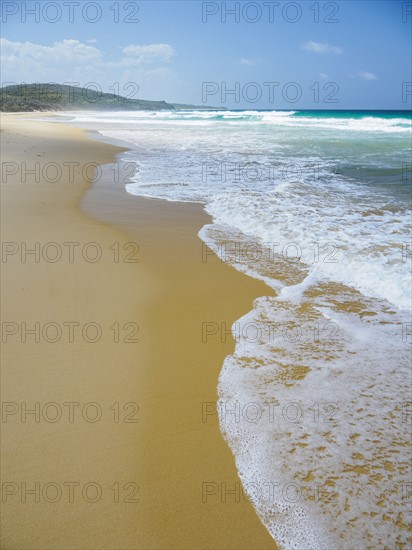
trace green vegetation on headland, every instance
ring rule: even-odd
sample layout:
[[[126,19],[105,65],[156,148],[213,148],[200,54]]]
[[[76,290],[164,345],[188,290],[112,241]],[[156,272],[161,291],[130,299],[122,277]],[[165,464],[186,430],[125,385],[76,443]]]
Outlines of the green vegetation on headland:
[[[126,98],[115,94],[104,93],[92,88],[84,88],[67,85],[36,83],[6,86],[0,89],[0,110],[8,112],[29,111],[36,111],[105,110],[128,110],[132,111],[139,110],[174,110],[173,105],[165,102]]]
[[[203,105],[202,106],[189,104],[181,104],[173,103],[173,107],[177,110],[215,110],[224,111],[229,110],[225,107],[215,107]]]
[[[212,109],[211,107],[201,106],[193,106],[168,103],[164,101],[157,101],[128,98],[115,94],[105,93],[92,87],[86,88],[67,85],[41,83],[8,85],[0,89],[0,111],[6,112],[57,111],[85,110],[90,111],[122,111],[159,110],[178,110],[186,108],[207,109]]]

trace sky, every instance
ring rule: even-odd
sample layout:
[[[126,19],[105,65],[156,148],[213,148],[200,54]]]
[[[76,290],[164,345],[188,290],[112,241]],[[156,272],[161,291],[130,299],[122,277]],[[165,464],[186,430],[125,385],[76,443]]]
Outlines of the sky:
[[[93,89],[117,93],[127,97],[243,109],[410,109],[412,104],[411,44],[412,2],[395,0],[291,1],[230,1],[222,2],[190,0],[180,1],[122,1],[106,0],[14,1],[2,0],[1,84],[43,82],[72,83]]]

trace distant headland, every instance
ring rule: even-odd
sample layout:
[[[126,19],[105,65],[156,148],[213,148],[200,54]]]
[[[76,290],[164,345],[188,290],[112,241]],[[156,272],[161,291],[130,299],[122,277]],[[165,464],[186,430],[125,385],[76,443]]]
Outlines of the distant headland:
[[[163,101],[127,98],[117,94],[105,93],[96,89],[53,83],[32,83],[30,84],[14,84],[0,88],[0,111],[7,112],[62,111],[80,110],[95,111],[107,111],[180,110],[190,109],[205,110],[228,110],[223,107],[200,106],[196,105],[170,103]]]

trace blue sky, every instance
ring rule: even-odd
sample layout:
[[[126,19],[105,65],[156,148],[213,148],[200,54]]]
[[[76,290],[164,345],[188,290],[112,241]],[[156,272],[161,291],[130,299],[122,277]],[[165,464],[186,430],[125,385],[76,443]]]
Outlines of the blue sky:
[[[297,109],[310,108],[343,109],[410,109],[412,96],[411,53],[412,5],[410,1],[384,0],[317,2],[310,0],[301,1],[251,2],[154,1],[148,2],[109,1],[26,2],[2,0],[2,82],[78,82],[82,87],[93,81],[104,91],[117,90],[132,97],[248,109],[267,108]],[[236,13],[224,16],[224,7]],[[37,16],[25,13],[29,9],[37,11]],[[128,83],[135,83],[131,88],[122,88]]]

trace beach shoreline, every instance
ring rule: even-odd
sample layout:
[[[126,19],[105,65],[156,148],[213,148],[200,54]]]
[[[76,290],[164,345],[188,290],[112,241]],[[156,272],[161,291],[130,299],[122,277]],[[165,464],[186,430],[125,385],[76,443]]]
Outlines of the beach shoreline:
[[[9,414],[2,429],[3,481],[12,484],[7,502],[3,506],[3,548],[39,548],[268,549],[277,547],[250,504],[243,498],[233,456],[220,431],[217,413],[201,414],[216,402],[218,377],[225,356],[234,351],[233,337],[203,339],[204,323],[225,323],[226,328],[251,309],[253,300],[269,291],[265,285],[240,273],[208,252],[205,262],[204,245],[196,234],[210,219],[199,204],[175,203],[127,195],[122,181],[116,183],[108,168],[125,149],[87,138],[83,130],[61,124],[41,122],[24,115],[3,115],[2,139],[5,162],[12,163],[3,188],[3,241],[16,244],[3,264],[3,317],[17,333],[9,336],[3,350],[2,401],[18,404],[18,412]],[[41,407],[37,423],[36,413],[21,422],[21,409],[49,403],[69,403],[97,403],[103,413],[98,422],[64,416],[58,421],[50,421]],[[57,503],[44,498],[43,489],[47,483],[84,485],[93,481],[103,489],[101,499],[92,503],[78,495],[72,503],[64,495]],[[79,323],[80,327],[92,322],[99,326],[103,336],[93,343],[93,333],[51,341],[55,337],[42,331],[47,324]],[[40,484],[39,503],[35,496],[22,503],[22,483]],[[22,153],[27,167],[38,164],[39,181],[22,180]],[[92,183],[85,181],[84,165],[98,171],[94,163],[102,167],[101,177]],[[39,342],[29,335],[22,342],[22,324],[32,327],[40,323]],[[113,487],[126,487],[127,496],[134,487],[138,498],[127,501],[125,494],[115,503]],[[63,172],[54,184],[51,165],[48,179],[43,178],[46,164],[56,163]],[[49,261],[54,249],[49,243],[57,243],[65,254],[57,261]],[[39,242],[40,250],[22,262],[23,243],[31,250]],[[97,243],[103,255],[95,262],[91,243]],[[139,422],[124,421],[131,412]],[[115,402],[122,412],[115,422]],[[115,330],[125,330],[115,342]],[[138,328],[137,336],[128,329]],[[70,247],[62,243],[80,243]]]

